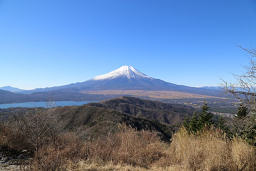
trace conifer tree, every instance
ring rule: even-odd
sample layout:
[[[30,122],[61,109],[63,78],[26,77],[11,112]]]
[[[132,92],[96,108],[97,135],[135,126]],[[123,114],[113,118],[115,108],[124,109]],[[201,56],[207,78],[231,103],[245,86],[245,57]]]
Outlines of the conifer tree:
[[[243,118],[247,116],[249,112],[248,111],[247,107],[245,105],[241,104],[240,105],[238,108],[237,115],[238,118]]]
[[[201,129],[206,126],[210,126],[213,122],[213,120],[212,122],[213,114],[209,112],[209,108],[207,104],[208,103],[204,103],[204,105],[202,107],[202,112],[200,112],[199,117],[199,125],[200,129]]]
[[[201,110],[202,109],[200,113],[194,113],[191,119],[186,119],[184,123],[184,126],[189,133],[191,133],[195,134],[200,131],[205,127],[208,126],[208,127],[213,124],[213,114],[209,112],[209,108],[207,104],[206,103],[202,106]]]

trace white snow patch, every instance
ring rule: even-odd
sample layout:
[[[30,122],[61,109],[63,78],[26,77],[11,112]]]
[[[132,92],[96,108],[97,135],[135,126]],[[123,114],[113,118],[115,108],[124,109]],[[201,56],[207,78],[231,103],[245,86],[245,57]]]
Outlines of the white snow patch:
[[[121,66],[121,67],[113,71],[106,74],[97,76],[93,78],[93,80],[97,80],[112,79],[120,77],[127,77],[128,79],[132,79],[147,78],[152,79],[152,78],[137,70],[134,67],[130,66]]]

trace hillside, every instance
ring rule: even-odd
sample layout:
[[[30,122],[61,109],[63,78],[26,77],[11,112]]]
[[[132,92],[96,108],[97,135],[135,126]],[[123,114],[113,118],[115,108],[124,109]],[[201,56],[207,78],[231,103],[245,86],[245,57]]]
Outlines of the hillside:
[[[149,130],[157,132],[158,134],[163,140],[168,141],[171,137],[173,131],[172,126],[159,123],[160,122],[145,119],[124,114],[117,111],[100,107],[87,105],[79,107],[67,107],[51,109],[44,111],[50,114],[57,116],[58,121],[64,130],[76,132],[80,137],[86,138],[96,138],[100,136],[105,136],[109,133],[118,131],[118,124],[124,123],[138,130]]]
[[[118,130],[118,124],[124,123],[138,130],[147,130],[156,131],[162,139],[168,141],[177,124],[181,123],[186,116],[190,116],[194,110],[193,108],[188,106],[167,104],[159,102],[129,97],[120,98],[104,101],[100,103],[93,103],[82,106],[78,106],[60,107],[48,109],[28,109],[24,108],[4,109],[0,110],[0,119],[6,119],[7,116],[31,115],[39,111],[45,113],[43,114],[54,116],[57,120],[58,125],[64,130],[69,131],[75,131],[80,136],[86,138],[91,138],[100,136]]]
[[[11,92],[16,93],[24,91],[24,90],[10,86],[3,86],[5,87],[0,87],[0,90],[3,90]]]
[[[30,99],[28,95],[20,94],[15,93],[3,90],[0,90],[0,103],[12,103],[19,102],[28,101]]]
[[[152,120],[156,120],[160,122],[168,124],[172,124],[172,125],[181,123],[181,122],[184,118],[192,115],[195,110],[195,109],[189,106],[178,104],[172,104],[164,103],[157,101],[146,100],[132,97],[120,97],[122,98],[118,98],[105,101],[100,103],[102,105],[96,104],[94,105],[99,106],[100,106],[118,111],[122,113],[134,116],[148,119]],[[91,104],[89,105],[93,105],[95,104]]]

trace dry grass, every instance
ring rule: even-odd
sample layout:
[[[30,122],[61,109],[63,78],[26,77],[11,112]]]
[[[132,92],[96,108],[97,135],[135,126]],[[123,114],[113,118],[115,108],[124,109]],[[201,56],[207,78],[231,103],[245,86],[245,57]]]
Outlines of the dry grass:
[[[204,130],[201,134],[197,135],[189,135],[183,127],[178,133],[176,133],[170,146],[170,153],[173,154],[171,158],[173,164],[178,164],[182,166],[187,170],[253,170],[256,168],[255,151],[254,147],[250,146],[244,141],[238,138],[234,138],[233,140],[228,140],[225,136],[220,130],[212,129],[208,130]]]
[[[183,127],[174,135],[172,143],[168,145],[159,141],[151,132],[137,132],[130,128],[125,128],[120,133],[110,136],[103,142],[100,140],[91,144],[87,144],[87,159],[77,165],[73,165],[73,170],[143,170],[147,169],[154,170],[203,170],[215,171],[222,170],[256,170],[255,149],[244,141],[238,138],[231,140],[226,138],[222,131],[214,129],[206,129],[198,135],[189,135]]]
[[[44,171],[51,170],[59,170],[78,169],[85,170],[79,161],[86,161],[86,165],[83,166],[89,169],[94,164],[103,168],[106,167],[116,167],[117,170],[119,165],[121,170],[125,167],[129,167],[133,168],[138,167],[148,168],[155,162],[165,155],[163,152],[168,147],[167,144],[160,142],[159,137],[155,133],[144,131],[139,132],[127,126],[121,125],[120,128],[120,132],[110,135],[103,139],[102,138],[89,142],[83,142],[76,137],[76,135],[69,133],[62,135],[56,140],[54,144],[49,144],[40,148],[35,154],[34,159],[30,162],[29,166],[24,166],[25,170],[40,170]],[[107,164],[112,163],[112,166]]]
[[[0,127],[0,146],[3,147],[7,147],[10,149],[17,150],[15,151],[20,151],[25,150],[23,149],[29,150],[32,148],[30,143],[27,140],[27,139],[21,131],[16,127],[9,127],[11,126],[1,124]]]
[[[138,132],[131,128],[125,126],[121,126],[121,131],[113,135],[108,136],[105,140],[100,139],[86,144],[87,148],[87,152],[88,160],[100,162],[108,162],[110,161],[114,163],[134,165],[138,166],[147,167],[156,161],[164,155],[166,155],[162,152],[166,149],[167,145],[164,143],[160,142],[159,137],[155,134],[151,132],[145,131]]]
[[[154,133],[146,131],[137,131],[121,124],[119,133],[111,134],[104,138],[100,138],[89,142],[83,142],[73,133],[60,134],[55,141],[40,148],[35,154],[29,165],[24,167],[27,170],[85,170],[146,170],[146,169],[163,171],[166,170],[181,170],[188,171],[192,170],[211,171],[225,170],[229,171],[238,170],[244,170],[248,171],[256,169],[256,155],[255,148],[239,138],[227,139],[223,133],[217,129],[207,129],[196,135],[190,134],[182,127],[173,137],[171,144],[167,144],[160,141],[158,136]],[[0,138],[2,144],[9,144],[8,139],[13,138],[13,133],[3,135],[1,131]],[[9,133],[10,129],[2,129]]]
[[[159,167],[152,166],[150,169],[144,168],[143,167],[121,164],[115,164],[112,162],[107,163],[103,165],[102,164],[94,163],[89,163],[84,161],[80,161],[77,165],[72,165],[72,164],[68,166],[67,170],[72,171],[144,171],[148,170],[155,171],[179,171],[184,169],[178,166]]]
[[[111,162],[104,164],[104,165],[96,163],[89,163],[84,161],[82,161],[77,164],[78,165],[70,165],[67,170],[78,171],[86,171],[84,170],[90,171],[88,170],[93,171],[99,170],[103,171],[116,170],[116,171],[120,170],[125,171],[140,171],[147,170],[147,169],[139,167],[136,167],[129,165],[114,164]]]
[[[246,143],[245,141],[240,138],[235,138],[233,141],[231,148],[231,155],[234,162],[235,163],[238,170],[244,170],[246,169],[251,170],[255,170],[256,168],[256,157],[255,148]]]
[[[83,148],[84,146],[75,134],[71,133],[67,133],[58,137],[58,138],[53,144],[49,144],[40,148],[35,154],[34,158],[33,159],[30,163],[28,167],[26,167],[26,170],[39,170],[43,171],[54,170],[66,170],[68,161],[72,161],[74,163],[78,162],[80,160],[84,157],[84,152]]]
[[[189,135],[183,127],[174,137],[170,147],[170,153],[173,154],[171,159],[173,164],[178,164],[182,165],[185,169],[190,170],[218,170],[231,168],[228,166],[232,166],[232,160],[230,160],[230,151],[229,147],[230,147],[229,143],[221,132],[214,130],[209,130],[205,131],[199,135]]]
[[[197,94],[180,92],[176,91],[155,91],[137,90],[102,90],[98,91],[83,91],[82,93],[88,94],[92,94],[109,95],[118,95],[122,96],[125,95],[129,95],[141,97],[147,97],[161,99],[175,99],[194,98],[203,98],[201,99],[210,98],[218,98],[218,97],[202,95]]]

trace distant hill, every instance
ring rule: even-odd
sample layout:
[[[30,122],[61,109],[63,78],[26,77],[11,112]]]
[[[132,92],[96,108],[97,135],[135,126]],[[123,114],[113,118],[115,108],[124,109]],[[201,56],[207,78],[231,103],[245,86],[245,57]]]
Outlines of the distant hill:
[[[121,97],[123,98],[118,98],[105,101],[100,103],[96,103],[95,106],[102,107],[115,110],[125,114],[131,115],[137,117],[143,118],[151,120],[156,120],[160,122],[173,125],[176,124],[180,124],[183,120],[184,118],[192,115],[195,110],[195,109],[189,106],[178,104],[172,104],[164,103],[156,101],[146,100],[141,99],[132,97]],[[93,105],[95,104],[90,104]]]
[[[0,90],[0,103],[12,103],[25,101],[29,100],[29,97],[28,96],[23,94],[19,94],[3,90]]]
[[[0,90],[3,90],[12,92],[17,93],[25,91],[24,90],[17,88],[9,86],[3,86],[5,87],[0,87]]]

